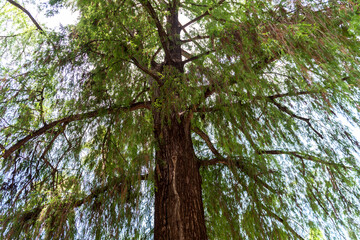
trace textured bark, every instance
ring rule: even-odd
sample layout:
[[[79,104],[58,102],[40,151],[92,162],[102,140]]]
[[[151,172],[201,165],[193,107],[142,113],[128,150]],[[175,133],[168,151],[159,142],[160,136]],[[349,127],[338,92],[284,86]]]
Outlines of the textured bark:
[[[190,117],[185,115],[190,114],[184,107],[181,107],[181,101],[178,97],[181,90],[181,83],[176,83],[175,79],[183,79],[184,69],[184,63],[182,62],[180,33],[181,31],[180,24],[178,20],[178,8],[180,1],[174,0],[169,6],[169,14],[167,17],[166,34],[159,30],[159,38],[164,40],[164,47],[165,57],[164,68],[166,71],[162,73],[163,78],[159,85],[154,86],[154,93],[152,101],[156,103],[158,98],[160,106],[153,106],[154,129],[154,133],[157,143],[156,158],[155,181],[155,224],[154,239],[178,240],[193,239],[200,240],[207,239],[201,188],[201,177],[199,171],[199,165],[195,155],[191,138],[190,127]],[[151,6],[149,3],[148,7],[151,11]],[[169,81],[164,86],[165,81]],[[187,113],[180,116],[183,112]]]
[[[177,120],[174,113],[170,124],[161,123],[160,114],[154,114],[155,128],[155,136],[158,141],[158,148],[156,152],[156,165],[155,182],[156,186],[155,199],[155,228],[154,237],[156,240],[161,239],[169,239],[173,240],[182,239],[196,239],[198,240],[207,239],[201,189],[201,179],[199,171],[199,165],[196,160],[191,139],[189,125],[186,119]]]

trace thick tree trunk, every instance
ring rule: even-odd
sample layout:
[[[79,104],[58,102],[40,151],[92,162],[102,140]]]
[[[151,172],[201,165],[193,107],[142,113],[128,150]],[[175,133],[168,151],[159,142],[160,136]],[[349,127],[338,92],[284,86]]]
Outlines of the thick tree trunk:
[[[167,52],[165,51],[165,63],[163,75],[163,82],[158,86],[154,84],[154,90],[153,100],[160,99],[161,106],[157,109],[153,108],[154,126],[154,132],[157,143],[156,156],[155,183],[155,229],[154,236],[155,240],[163,239],[170,240],[202,240],[207,239],[201,188],[201,179],[199,171],[199,165],[196,159],[192,143],[190,129],[190,118],[183,116],[179,117],[181,101],[178,97],[178,93],[181,88],[181,83],[177,83],[178,79],[183,79],[184,69],[182,61],[182,55],[180,35],[181,29],[178,19],[178,7],[181,1],[172,1],[168,9],[170,14],[167,16],[166,37],[163,33],[159,33],[160,38],[165,37],[167,38],[166,44]],[[167,80],[166,88],[163,90],[165,80]]]
[[[178,120],[174,113],[170,122],[165,121],[161,122],[159,114],[154,114],[155,132],[155,136],[158,142],[156,154],[155,187],[155,228],[154,237],[156,240],[161,239],[169,239],[173,240],[182,239],[194,239],[198,240],[207,239],[201,189],[201,179],[199,171],[199,167],[194,152],[191,139],[189,125],[186,119]]]

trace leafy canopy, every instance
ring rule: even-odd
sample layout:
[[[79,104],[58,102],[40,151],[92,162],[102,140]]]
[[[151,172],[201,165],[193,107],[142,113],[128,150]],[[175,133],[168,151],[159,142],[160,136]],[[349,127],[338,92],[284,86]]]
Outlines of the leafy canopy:
[[[359,145],[347,123],[359,128],[359,83],[360,29],[359,4],[349,0],[329,1],[289,1],[277,0],[269,1],[185,0],[180,2],[181,42],[184,73],[173,74],[164,61],[170,43],[168,18],[171,1],[121,0],[79,0],[75,1],[52,1],[42,6],[48,14],[56,13],[59,7],[67,7],[80,12],[78,23],[56,30],[47,29],[46,25],[36,26],[27,13],[9,1],[2,3],[0,17],[1,35],[0,96],[0,145],[2,153],[0,176],[0,231],[4,239],[79,239],[152,238],[154,194],[157,188],[153,184],[155,147],[151,109],[157,108],[166,116],[169,106],[176,105],[179,113],[192,114],[193,145],[201,166],[203,197],[208,234],[210,239],[248,239],[345,238],[358,239],[359,219]],[[153,98],[160,85],[159,98]],[[28,1],[18,2],[25,7]]]

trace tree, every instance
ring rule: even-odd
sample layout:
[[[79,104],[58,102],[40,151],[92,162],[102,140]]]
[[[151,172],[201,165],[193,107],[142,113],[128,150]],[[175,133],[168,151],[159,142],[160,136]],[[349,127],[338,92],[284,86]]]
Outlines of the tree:
[[[137,238],[175,239],[273,239],[342,238],[346,235],[356,240],[359,227],[359,145],[347,123],[359,127],[359,59],[360,55],[359,32],[359,4],[349,0],[327,1],[285,1],[167,0],[101,0],[51,1],[41,7],[53,14],[60,7],[71,7],[80,13],[79,22],[56,31],[39,24],[26,7],[26,3],[8,0],[1,9],[1,25],[6,35],[1,36],[0,137],[1,157],[1,231],[3,239],[114,239]]]

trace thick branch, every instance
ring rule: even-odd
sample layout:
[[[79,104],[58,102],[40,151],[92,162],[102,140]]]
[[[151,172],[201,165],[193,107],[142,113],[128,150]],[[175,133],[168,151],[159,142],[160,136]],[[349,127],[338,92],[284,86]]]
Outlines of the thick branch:
[[[156,13],[149,0],[142,0],[141,3],[148,12],[153,20],[154,20],[156,26],[158,30],[158,34],[160,39],[160,41],[165,52],[165,56],[168,58],[170,58],[170,52],[167,45],[168,41],[168,38],[166,33]]]
[[[22,6],[16,2],[12,0],[7,0],[8,2],[18,8],[22,11],[27,15],[28,15],[28,16],[35,25],[39,31],[40,31],[43,35],[44,31],[38,23],[30,13],[28,10],[27,10]]]
[[[21,148],[25,144],[29,141],[45,133],[53,128],[62,124],[67,124],[74,121],[78,121],[99,116],[101,114],[111,114],[116,113],[122,111],[133,111],[139,109],[150,109],[150,102],[138,102],[131,105],[127,107],[117,107],[103,108],[96,110],[84,113],[72,115],[52,122],[44,126],[37,130],[31,132],[30,134],[23,138],[6,150],[2,156],[5,159],[9,157],[13,152]]]

